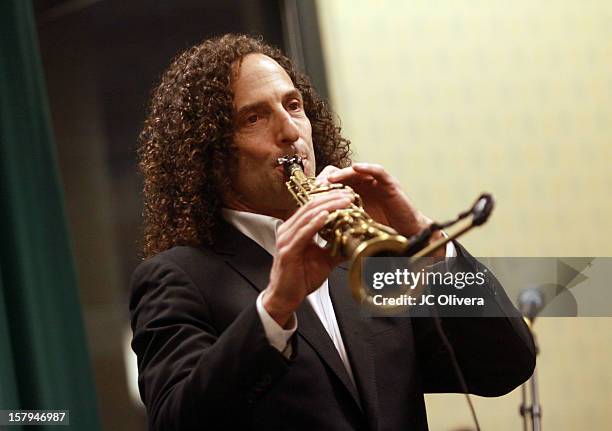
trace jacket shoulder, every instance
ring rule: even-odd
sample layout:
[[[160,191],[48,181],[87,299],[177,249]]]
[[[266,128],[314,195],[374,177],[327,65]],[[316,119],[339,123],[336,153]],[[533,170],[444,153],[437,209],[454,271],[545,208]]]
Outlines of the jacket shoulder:
[[[149,291],[170,284],[192,285],[203,295],[205,286],[212,286],[214,279],[227,272],[228,268],[222,256],[208,249],[189,246],[177,246],[164,251],[141,262],[133,272],[130,283],[130,289],[131,303],[138,300]]]
[[[186,273],[188,275],[192,275],[197,272],[197,268],[202,268],[209,267],[217,262],[222,262],[222,259],[214,252],[206,248],[199,248],[191,246],[176,246],[157,254],[140,262],[134,271],[132,278],[132,282],[140,278],[144,277],[161,268],[174,268]]]

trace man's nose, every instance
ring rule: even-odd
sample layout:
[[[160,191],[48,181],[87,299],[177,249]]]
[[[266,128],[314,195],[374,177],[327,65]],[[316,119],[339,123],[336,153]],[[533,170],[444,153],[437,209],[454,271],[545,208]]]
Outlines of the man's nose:
[[[290,114],[283,110],[280,114],[278,120],[279,124],[278,129],[278,139],[280,143],[287,144],[292,144],[299,139],[299,129],[295,121]]]

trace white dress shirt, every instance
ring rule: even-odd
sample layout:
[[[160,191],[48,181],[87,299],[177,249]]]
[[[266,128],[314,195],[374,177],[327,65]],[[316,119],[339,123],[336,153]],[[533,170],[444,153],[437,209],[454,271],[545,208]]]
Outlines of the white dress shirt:
[[[268,252],[273,257],[276,253],[276,241],[277,231],[283,220],[260,214],[233,210],[224,208],[221,213],[225,219],[242,233],[254,241]],[[334,345],[353,383],[354,379],[344,344],[341,335],[329,293],[328,279],[321,286],[307,297],[312,307],[324,326]],[[269,314],[263,305],[265,290],[257,297],[256,306],[266,335],[271,345],[288,357],[291,355],[291,345],[287,342],[297,329],[297,315],[293,315],[293,325],[288,330],[281,327]],[[457,256],[453,243],[449,242],[446,249],[446,257],[452,257]],[[317,236],[317,242],[322,245],[326,242]]]

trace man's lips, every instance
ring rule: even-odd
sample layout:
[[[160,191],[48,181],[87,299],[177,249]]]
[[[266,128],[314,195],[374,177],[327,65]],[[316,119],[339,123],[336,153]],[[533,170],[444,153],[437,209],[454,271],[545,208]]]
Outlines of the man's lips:
[[[283,176],[286,180],[288,178],[284,167],[285,166],[279,165],[275,167],[275,171],[276,170],[283,175]]]
[[[274,168],[283,174],[284,177],[285,174],[285,170],[283,165],[278,165]]]

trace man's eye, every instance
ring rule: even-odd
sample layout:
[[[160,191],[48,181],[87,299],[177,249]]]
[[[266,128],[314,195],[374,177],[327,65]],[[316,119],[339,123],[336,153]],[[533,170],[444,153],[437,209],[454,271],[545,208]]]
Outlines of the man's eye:
[[[296,100],[292,101],[288,104],[288,109],[293,111],[298,110],[301,108],[301,104],[300,101]]]
[[[246,118],[246,122],[249,124],[255,124],[258,120],[259,118],[257,114],[251,114]]]

